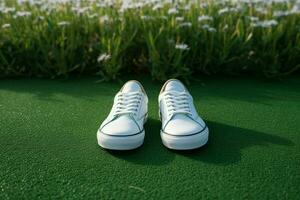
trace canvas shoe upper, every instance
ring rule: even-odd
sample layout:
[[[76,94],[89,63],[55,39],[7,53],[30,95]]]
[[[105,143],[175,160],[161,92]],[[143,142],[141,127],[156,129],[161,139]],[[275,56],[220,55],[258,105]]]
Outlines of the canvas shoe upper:
[[[133,146],[127,145],[126,142],[132,142],[127,139],[134,140],[134,137],[129,136],[134,136],[138,137],[143,140],[143,136],[138,136],[138,134],[144,134],[144,130],[143,126],[146,120],[147,116],[147,110],[148,98],[141,84],[137,81],[127,81],[121,89],[116,95],[114,99],[114,103],[110,112],[106,119],[104,120],[99,129],[97,134],[99,145],[105,148],[114,149],[127,149],[136,148]],[[139,145],[141,141],[138,141]],[[124,144],[126,147],[123,148]]]
[[[173,142],[179,141],[179,143],[183,141],[178,140],[177,137],[191,136],[195,135],[200,134],[204,131],[207,131],[207,140],[208,138],[208,130],[206,124],[198,114],[193,103],[193,98],[185,87],[180,81],[175,79],[171,79],[165,83],[161,90],[159,97],[159,108],[160,116],[162,123],[161,135],[164,143]],[[193,144],[196,142],[191,140],[192,146],[189,146],[188,141],[182,147],[177,148],[175,143],[174,149],[190,149],[195,148],[202,144]],[[172,137],[173,135],[174,141],[164,141],[164,139],[167,140]],[[191,138],[194,139],[198,138]]]

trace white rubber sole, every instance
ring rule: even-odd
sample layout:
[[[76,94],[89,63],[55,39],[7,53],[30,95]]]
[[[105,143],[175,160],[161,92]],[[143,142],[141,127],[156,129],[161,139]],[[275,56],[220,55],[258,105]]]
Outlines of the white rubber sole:
[[[190,150],[198,148],[203,146],[208,142],[209,132],[208,128],[207,126],[204,130],[196,134],[191,135],[187,136],[176,136],[164,133],[162,130],[161,133],[160,133],[162,141],[164,145],[165,146],[170,149],[179,150]]]
[[[129,136],[114,136],[102,133],[102,132],[98,130],[97,135],[98,144],[103,148],[113,150],[130,150],[135,149],[139,147],[143,144],[145,135],[145,131],[143,131],[135,135]]]

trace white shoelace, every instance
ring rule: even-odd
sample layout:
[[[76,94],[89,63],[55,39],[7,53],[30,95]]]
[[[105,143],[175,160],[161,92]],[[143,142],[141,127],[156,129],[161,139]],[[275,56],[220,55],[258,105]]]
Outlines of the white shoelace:
[[[117,102],[116,109],[114,115],[118,115],[129,114],[137,115],[138,108],[142,98],[140,92],[131,92],[129,93],[122,93],[118,94],[117,98]]]
[[[189,96],[187,93],[171,92],[167,92],[165,93],[165,97],[168,113],[171,117],[172,116],[175,114],[183,114],[192,115],[189,104]]]

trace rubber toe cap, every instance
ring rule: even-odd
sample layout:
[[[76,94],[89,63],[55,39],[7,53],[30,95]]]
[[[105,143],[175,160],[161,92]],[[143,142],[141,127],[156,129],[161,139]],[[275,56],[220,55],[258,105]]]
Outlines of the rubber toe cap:
[[[168,122],[163,131],[168,134],[176,136],[184,136],[196,134],[200,132],[205,128],[205,124],[203,125],[197,122],[186,116],[182,117],[176,117],[176,116]]]
[[[112,121],[105,125],[104,126],[100,131],[105,134],[115,136],[128,136],[136,134],[140,132],[140,130],[138,126],[134,121],[134,120],[127,116],[122,116]]]

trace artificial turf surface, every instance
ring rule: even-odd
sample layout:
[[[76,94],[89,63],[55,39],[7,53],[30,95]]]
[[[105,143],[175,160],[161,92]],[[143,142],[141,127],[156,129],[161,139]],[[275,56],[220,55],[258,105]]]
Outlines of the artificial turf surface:
[[[246,80],[240,79],[205,79],[199,82],[193,82],[189,87],[199,112],[206,121],[210,130],[210,140],[206,146],[194,151],[182,152],[170,151],[163,146],[160,139],[160,123],[158,119],[157,98],[161,85],[145,78],[141,80],[149,96],[149,119],[145,126],[146,134],[144,145],[137,150],[126,152],[114,152],[102,150],[97,144],[96,131],[110,110],[113,98],[122,84],[108,83],[95,84],[96,79],[88,78],[76,80],[32,80],[28,79],[14,80],[0,80],[0,199],[135,199],[185,199],[189,200],[202,198],[217,199],[299,199],[300,187],[300,80],[298,76],[281,81]]]

